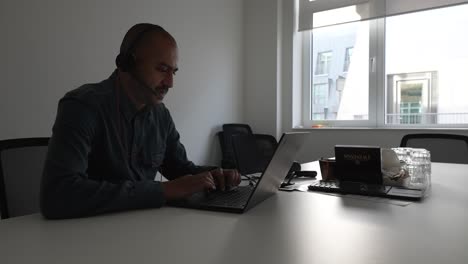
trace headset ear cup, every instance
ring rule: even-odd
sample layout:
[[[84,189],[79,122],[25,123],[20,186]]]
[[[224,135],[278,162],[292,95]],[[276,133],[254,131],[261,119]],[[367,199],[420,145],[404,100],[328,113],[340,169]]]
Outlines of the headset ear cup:
[[[132,70],[135,65],[135,59],[134,55],[130,54],[129,55],[123,54],[119,54],[116,58],[116,64],[119,69],[124,72],[128,72]]]
[[[136,59],[134,54],[128,54],[130,55],[126,56],[126,71],[130,71],[133,70],[136,64]]]
[[[120,70],[124,71],[125,65],[124,61],[124,57],[121,53],[119,54],[118,54],[115,60],[116,65]]]

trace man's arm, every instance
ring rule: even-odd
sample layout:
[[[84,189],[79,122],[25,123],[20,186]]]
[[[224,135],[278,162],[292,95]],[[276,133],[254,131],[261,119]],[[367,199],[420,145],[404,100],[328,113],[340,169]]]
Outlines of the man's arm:
[[[173,121],[168,110],[164,108],[166,112],[165,115],[165,119],[167,123],[168,129],[168,134],[166,142],[166,147],[165,156],[164,160],[160,169],[161,172],[166,178],[171,180],[185,175],[192,174],[197,174],[215,169],[218,167],[212,166],[198,166],[196,165],[188,159],[184,145],[180,141],[180,135],[176,129]]]
[[[89,153],[98,128],[98,117],[97,110],[74,99],[65,99],[60,102],[53,130],[53,135],[49,143],[49,147],[42,179],[40,200],[41,212],[46,218],[68,218],[85,216],[114,211],[162,206],[165,202],[162,185],[151,180],[138,182],[130,181],[115,182],[101,181],[89,179],[87,173]],[[100,178],[106,179],[106,174]]]
[[[180,136],[176,128],[168,110],[165,109],[169,129],[166,144],[166,149],[165,158],[160,172],[167,178],[171,180],[178,178],[178,177],[190,174],[200,174],[202,175],[208,171],[211,179],[212,176],[215,186],[225,191],[226,185],[228,188],[239,185],[241,180],[240,175],[236,170],[223,170],[214,166],[197,166],[188,160],[185,149],[180,140]],[[211,186],[207,182],[206,186]],[[170,182],[166,182],[166,184],[170,184]]]

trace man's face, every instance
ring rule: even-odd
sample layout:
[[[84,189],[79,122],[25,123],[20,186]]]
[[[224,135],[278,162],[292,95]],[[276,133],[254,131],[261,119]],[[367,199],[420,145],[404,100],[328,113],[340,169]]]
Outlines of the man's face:
[[[137,84],[140,91],[138,92],[146,103],[154,105],[162,102],[169,88],[173,87],[174,76],[177,70],[178,53],[177,44],[165,36],[160,34],[151,34],[144,43],[142,43],[135,53],[136,61],[135,74],[148,88],[142,86]],[[155,92],[153,93],[147,89],[150,88]]]

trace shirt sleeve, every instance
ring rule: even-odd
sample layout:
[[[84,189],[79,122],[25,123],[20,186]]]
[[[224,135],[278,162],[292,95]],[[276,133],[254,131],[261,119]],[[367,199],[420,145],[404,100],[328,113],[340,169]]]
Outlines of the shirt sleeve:
[[[213,166],[197,166],[191,161],[187,158],[187,154],[184,145],[180,141],[180,135],[176,129],[172,118],[168,110],[165,108],[166,114],[166,119],[168,130],[168,134],[166,142],[166,149],[165,156],[164,160],[160,169],[161,174],[168,179],[171,180],[181,176],[193,174],[197,174],[202,172],[212,170],[218,167]]]
[[[99,123],[99,112],[91,106],[75,99],[62,99],[59,104],[56,120],[53,129],[53,134],[50,141],[41,184],[40,201],[41,213],[47,218],[55,219],[60,218],[69,218],[93,215],[109,212],[133,209],[155,207],[161,207],[165,202],[161,183],[153,181],[134,181],[110,182],[103,180],[94,180],[89,178],[87,174],[88,162],[88,156],[91,150],[92,143],[98,133]],[[100,177],[92,177],[106,179],[105,174]]]

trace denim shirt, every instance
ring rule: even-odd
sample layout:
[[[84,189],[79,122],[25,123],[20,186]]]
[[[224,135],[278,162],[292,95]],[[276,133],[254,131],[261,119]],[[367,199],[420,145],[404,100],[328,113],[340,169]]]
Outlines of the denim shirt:
[[[154,180],[157,170],[170,180],[188,174],[195,174],[207,169],[195,165],[187,159],[186,151],[179,139],[179,134],[176,129],[168,109],[162,104],[147,106],[138,111],[121,88],[120,89],[116,70],[110,78],[96,84],[87,84],[69,92],[59,101],[57,115],[50,141],[41,184],[41,213],[48,218],[64,218],[85,216],[114,211],[162,206],[165,202],[161,183]]]

